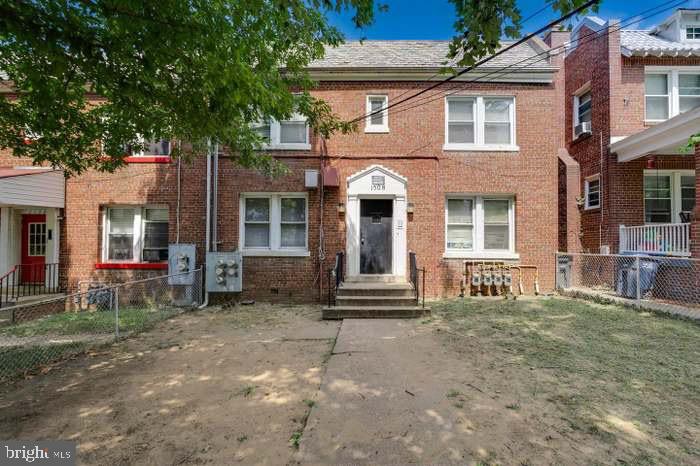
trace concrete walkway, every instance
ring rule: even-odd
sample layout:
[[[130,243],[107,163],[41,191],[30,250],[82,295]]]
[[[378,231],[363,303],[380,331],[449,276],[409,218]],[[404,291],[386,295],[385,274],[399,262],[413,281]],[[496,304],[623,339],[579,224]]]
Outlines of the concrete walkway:
[[[495,448],[500,451],[504,443],[491,429],[480,431],[475,426],[481,421],[500,417],[491,397],[474,385],[469,394],[469,414],[459,408],[453,388],[472,385],[466,379],[465,362],[446,348],[435,335],[436,329],[417,320],[345,319],[342,324],[335,348],[322,381],[320,392],[306,425],[297,459],[303,464],[385,464],[430,463],[457,464],[485,457]]]

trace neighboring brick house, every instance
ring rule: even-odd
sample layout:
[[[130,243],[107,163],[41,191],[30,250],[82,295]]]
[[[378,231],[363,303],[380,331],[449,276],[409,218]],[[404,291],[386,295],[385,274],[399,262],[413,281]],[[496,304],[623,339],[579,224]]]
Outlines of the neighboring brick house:
[[[696,163],[694,152],[685,154],[678,150],[687,143],[689,136],[700,131],[700,11],[681,9],[650,31],[620,29],[618,21],[605,21],[596,17],[587,17],[572,31],[572,46],[565,59],[566,81],[566,143],[569,154],[580,166],[580,181],[580,221],[581,247],[588,252],[639,253],[687,256],[696,248],[694,255],[700,256],[697,241],[691,241],[691,225],[694,211],[700,204],[696,198],[700,191],[695,173]],[[560,177],[562,206],[566,191]]]
[[[569,37],[567,32],[552,32],[544,40],[534,39],[495,59],[492,63],[405,105],[368,119],[351,135],[336,135],[323,142],[300,119],[260,124],[257,130],[271,141],[267,150],[289,166],[289,173],[275,180],[238,166],[234,157],[224,152],[219,156],[217,249],[243,251],[243,296],[266,300],[312,301],[319,299],[336,252],[347,254],[347,275],[380,274],[407,277],[408,251],[415,251],[419,266],[427,268],[427,296],[455,296],[459,291],[466,259],[504,261],[538,266],[541,289],[554,288],[554,254],[557,249],[558,155],[564,147],[564,122],[560,115],[565,94],[563,55],[546,58],[550,46],[562,45]],[[111,282],[164,273],[167,243],[196,243],[199,264],[204,260],[206,171],[205,157],[181,165],[178,183],[178,160],[169,156],[169,142],[157,141],[144,153],[127,158],[128,165],[114,174],[91,172],[65,180],[65,206],[56,206],[54,238],[60,237],[61,282],[67,290],[76,290],[81,282],[98,281]],[[311,65],[310,72],[320,83],[312,93],[328,102],[341,118],[352,119],[432,85],[449,50],[447,41],[368,41],[349,43],[328,51],[326,58]],[[0,178],[1,229],[10,214],[13,229],[29,211],[3,199]],[[5,152],[0,164],[17,174],[28,161],[17,161]],[[462,82],[519,63],[518,71],[502,72],[478,82]],[[322,174],[316,188],[307,188],[304,180]],[[526,293],[532,293],[532,276],[527,276]],[[18,260],[6,253],[6,266]],[[526,68],[520,63],[529,57],[533,60]]]

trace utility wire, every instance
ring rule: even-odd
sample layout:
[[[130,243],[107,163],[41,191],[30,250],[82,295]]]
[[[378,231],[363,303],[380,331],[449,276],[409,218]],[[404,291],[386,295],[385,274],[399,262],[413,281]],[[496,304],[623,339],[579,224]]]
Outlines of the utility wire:
[[[417,104],[403,107],[392,112],[392,115],[421,106],[435,100],[451,95],[462,90],[463,85],[474,83],[486,83],[493,82],[493,78],[490,80],[482,80],[485,78],[494,75],[498,75],[494,77],[502,77],[511,73],[525,70],[537,63],[548,59],[561,53],[565,52],[568,47],[574,43],[581,45],[586,44],[620,30],[627,25],[622,22],[627,21],[631,24],[659,14],[665,10],[674,8],[688,2],[688,0],[671,0],[652,8],[633,15],[623,20],[617,28],[609,28],[602,34],[596,31],[581,36],[576,39],[519,61],[497,70],[494,70],[471,80],[454,82],[453,87],[461,87],[456,92],[439,91],[423,97],[419,99]],[[640,18],[640,14],[644,14],[662,7],[670,3],[675,3],[661,10]],[[515,66],[526,62],[524,66],[505,71]],[[592,39],[584,40],[589,38],[593,35]],[[534,60],[541,56],[542,58]]]
[[[590,0],[566,14],[548,23],[534,32],[525,36],[508,46],[501,49],[489,56],[445,79],[415,93],[383,108],[365,115],[360,116],[350,121],[351,124],[365,119],[377,114],[385,112],[391,108],[413,99],[427,92],[455,79],[509,51],[530,40],[534,37],[556,25],[568,19],[591,6],[599,2],[601,0]]]

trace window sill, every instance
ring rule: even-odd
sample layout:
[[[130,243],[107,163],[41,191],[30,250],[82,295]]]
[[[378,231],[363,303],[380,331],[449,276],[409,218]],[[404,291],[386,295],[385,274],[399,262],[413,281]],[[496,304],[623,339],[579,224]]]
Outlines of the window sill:
[[[448,251],[443,254],[443,259],[488,260],[519,260],[521,256],[517,253],[505,252],[473,252],[467,251],[461,252],[453,251],[455,252]]]
[[[262,149],[265,150],[304,150],[306,151],[311,150],[311,144],[297,143],[291,143],[287,144],[279,144],[263,145]]]
[[[266,249],[256,250],[252,249],[246,250],[245,249],[241,251],[243,257],[310,257],[310,251],[306,250],[272,250]]]
[[[124,159],[125,162],[130,164],[137,163],[171,163],[171,156],[129,156]]]
[[[378,134],[385,133],[389,133],[389,128],[386,126],[367,126],[369,127],[365,127],[365,133],[373,133]]]
[[[108,262],[101,263],[95,263],[95,269],[128,269],[151,270],[168,270],[168,263],[166,262],[116,262],[112,263]]]
[[[477,152],[516,152],[520,151],[519,146],[513,145],[485,145],[463,144],[443,144],[443,151]]]
[[[600,209],[600,208],[599,204],[598,206],[586,206],[584,207],[584,211],[595,211]]]

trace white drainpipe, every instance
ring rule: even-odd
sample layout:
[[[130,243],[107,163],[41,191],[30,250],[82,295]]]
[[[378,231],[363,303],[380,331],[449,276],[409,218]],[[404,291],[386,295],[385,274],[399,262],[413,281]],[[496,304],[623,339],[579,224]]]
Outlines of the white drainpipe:
[[[206,255],[210,250],[211,243],[210,239],[211,235],[211,175],[212,161],[211,144],[209,140],[207,144],[207,154],[206,177],[206,216],[205,239],[205,264],[206,262]],[[200,309],[209,305],[209,294],[206,290],[206,283],[203,283],[205,290],[205,296],[204,301],[200,307]]]

